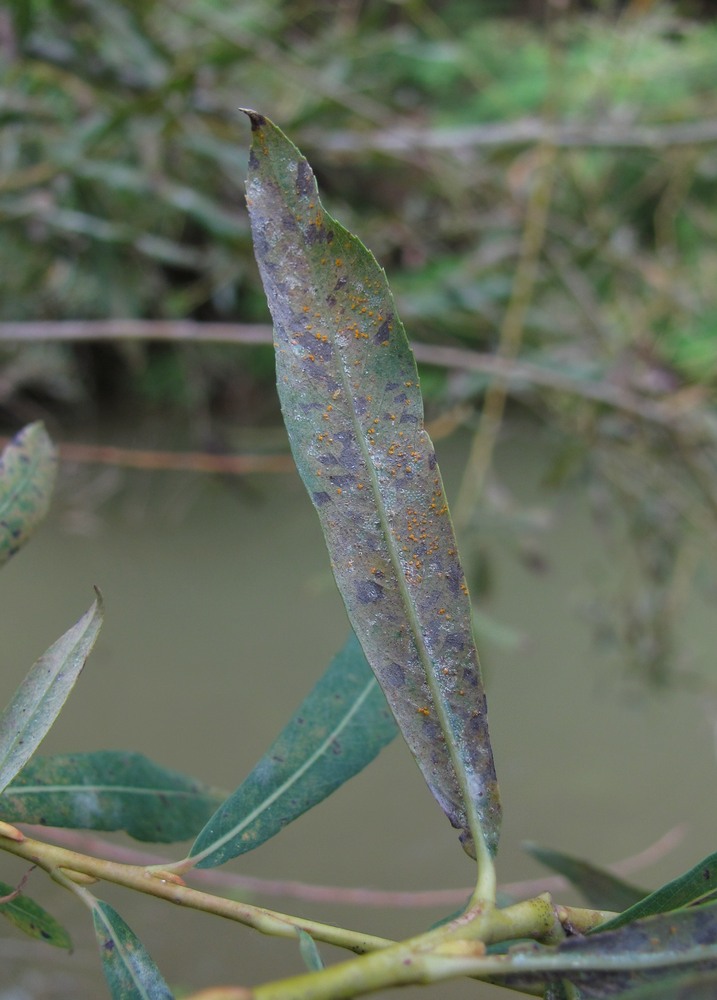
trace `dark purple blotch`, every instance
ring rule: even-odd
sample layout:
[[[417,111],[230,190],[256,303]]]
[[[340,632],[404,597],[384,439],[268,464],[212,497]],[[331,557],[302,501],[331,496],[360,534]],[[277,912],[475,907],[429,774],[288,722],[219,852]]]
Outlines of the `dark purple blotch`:
[[[369,604],[377,602],[384,596],[383,591],[383,587],[373,580],[359,581],[356,585],[356,595],[359,602],[363,604]]]
[[[445,574],[448,587],[452,595],[457,596],[461,589],[464,578],[460,565],[453,563]]]
[[[374,337],[374,342],[377,344],[381,344],[385,343],[389,340],[391,323],[391,316],[388,319],[384,320],[378,329]]]
[[[393,688],[402,687],[406,682],[405,673],[404,668],[398,663],[392,660],[384,670],[384,677],[388,685]]]

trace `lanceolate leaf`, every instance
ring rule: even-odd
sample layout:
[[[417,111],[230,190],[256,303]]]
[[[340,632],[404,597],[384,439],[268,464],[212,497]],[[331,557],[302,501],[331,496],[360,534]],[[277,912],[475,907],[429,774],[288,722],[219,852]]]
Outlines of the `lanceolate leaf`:
[[[57,461],[55,450],[42,424],[38,422],[27,426],[16,435],[0,455],[0,565],[7,561],[27,540],[47,512],[55,479]]]
[[[0,905],[0,915],[6,918],[19,929],[30,936],[46,942],[51,945],[71,951],[72,947],[72,941],[66,930],[48,913],[37,902],[22,894],[7,902]],[[14,891],[13,887],[0,882],[0,897],[8,896]]]
[[[140,941],[116,911],[106,902],[95,900],[92,907],[93,919],[105,975],[113,1000],[172,1000],[172,994],[157,967]]]
[[[543,848],[533,844],[525,844],[525,848],[534,858],[553,870],[561,874],[577,888],[593,908],[604,910],[623,910],[633,905],[647,896],[647,892],[632,885],[618,878],[609,872],[584,861],[559,852]]]
[[[618,995],[620,1000],[713,1000],[717,995],[717,971],[705,973],[688,972],[677,976],[673,976],[632,989]]]
[[[59,639],[37,660],[0,717],[0,792],[4,790],[33,754],[54,722],[78,677],[99,633],[103,614],[100,593],[85,615]]]
[[[35,758],[27,764],[0,798],[0,814],[8,821],[104,831],[122,830],[139,840],[157,842],[175,842],[195,836],[223,800],[224,795],[183,774],[161,767],[139,753],[100,751]]]
[[[246,191],[256,255],[274,322],[278,389],[295,461],[318,513],[331,556],[333,570],[353,626],[402,731],[432,791],[472,854],[471,829],[479,824],[492,850],[498,842],[500,807],[488,731],[485,700],[471,626],[471,608],[433,447],[425,430],[415,362],[382,270],[368,250],[322,209],[312,171],[300,153],[272,123],[254,112],[248,112],[254,131]]]
[[[685,906],[714,892],[717,888],[717,852],[707,857],[687,872],[659,888],[611,920],[597,927],[592,933],[597,934],[607,930],[612,930],[638,919],[654,914],[667,912]]]
[[[395,723],[356,637],[352,635],[274,743],[242,784],[209,821],[191,849],[190,857],[198,858],[197,867],[212,867],[259,846],[304,812],[324,799],[342,784],[365,767],[396,734]]]
[[[557,982],[567,980],[578,988],[581,1000],[621,997],[642,984],[661,983],[668,977],[700,974],[717,969],[717,904],[710,904],[646,918],[614,931],[569,939],[555,948],[536,948],[522,952],[513,949],[505,958],[506,975],[498,974],[498,980],[517,988],[532,989],[542,982]],[[495,968],[490,969],[491,976],[495,976]]]

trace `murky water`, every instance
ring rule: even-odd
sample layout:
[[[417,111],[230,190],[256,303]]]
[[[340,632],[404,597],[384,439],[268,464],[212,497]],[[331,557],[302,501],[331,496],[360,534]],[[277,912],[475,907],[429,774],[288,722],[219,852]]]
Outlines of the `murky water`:
[[[93,583],[103,590],[108,614],[100,641],[62,716],[45,743],[44,752],[117,748],[140,750],[159,762],[228,788],[237,786],[345,639],[346,619],[332,582],[316,518],[295,476],[258,479],[259,503],[220,482],[157,474],[131,475],[118,496],[100,508],[96,518],[71,513],[79,478],[68,472],[52,518],[27,549],[0,573],[3,642],[0,695],[4,702],[33,660],[91,604]],[[654,886],[714,849],[716,770],[711,726],[701,704],[682,692],[628,700],[595,649],[573,601],[604,556],[590,526],[581,494],[564,499],[550,539],[550,573],[533,576],[507,556],[499,559],[495,589],[484,610],[528,637],[520,651],[482,646],[494,744],[506,815],[498,873],[503,881],[542,874],[519,848],[525,838],[604,862],[633,854],[685,819],[690,828],[677,850],[634,879]],[[268,878],[399,890],[469,886],[473,869],[398,740],[365,773],[258,851],[232,863],[231,870]],[[102,886],[101,890],[142,938],[177,993],[215,983],[253,983],[302,971],[298,948],[241,927]],[[0,1000],[96,1000],[105,994],[89,918],[76,901],[35,873],[27,890],[72,928],[76,952],[68,957],[24,939],[9,927],[0,927]],[[419,931],[453,908],[362,908],[256,896],[265,905],[394,937]],[[534,482],[536,450],[530,435],[519,434],[503,452],[504,471],[521,499],[541,499]],[[696,596],[689,604],[685,625],[695,669],[712,669],[711,614]],[[488,998],[507,994],[469,982],[401,992],[402,997]],[[463,453],[459,443],[439,449],[450,497]],[[15,883],[23,867],[0,857],[0,878]],[[327,962],[344,956],[322,947]]]

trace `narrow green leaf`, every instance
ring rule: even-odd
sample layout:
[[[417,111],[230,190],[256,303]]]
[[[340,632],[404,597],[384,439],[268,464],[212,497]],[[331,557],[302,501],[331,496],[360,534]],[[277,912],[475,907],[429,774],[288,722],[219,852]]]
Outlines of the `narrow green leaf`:
[[[196,835],[212,815],[224,797],[222,793],[178,772],[161,767],[139,753],[116,751],[100,751],[35,758],[26,765],[0,797],[0,813],[6,821],[105,831],[122,830],[139,840],[155,842],[176,842]]]
[[[624,881],[607,871],[582,860],[563,853],[541,847],[531,843],[525,843],[524,848],[530,855],[550,869],[564,876],[574,887],[578,889],[593,908],[604,910],[623,910],[633,905],[647,896],[647,892]]]
[[[114,909],[103,901],[95,900],[92,907],[94,925],[103,965],[104,972],[113,1000],[173,1000],[172,994],[157,967],[138,938]]]
[[[315,941],[308,932],[302,929],[298,929],[297,933],[299,941],[299,947],[301,956],[307,968],[311,972],[321,971],[325,967],[317,946]]]
[[[367,663],[360,645],[352,634],[285,728],[246,779],[211,818],[193,845],[189,856],[198,858],[197,867],[214,867],[263,843],[300,815],[321,801],[367,765],[396,734],[396,726],[382,693]]]
[[[16,435],[0,455],[0,565],[6,562],[28,539],[48,511],[56,474],[57,460],[55,449],[41,422],[36,422],[27,426]]]
[[[72,942],[68,933],[61,924],[36,902],[22,893],[8,902],[0,904],[0,914],[6,918],[19,929],[30,936],[46,942],[51,945],[70,951],[72,950]],[[14,892],[14,888],[0,881],[0,897],[8,896]]]
[[[102,623],[103,613],[101,597],[98,591],[96,599],[84,616],[59,639],[37,660],[0,717],[0,792],[4,790],[31,757],[54,722],[77,679],[95,642]]]
[[[611,920],[594,929],[593,934],[616,929],[635,920],[654,914],[667,912],[685,906],[714,892],[717,888],[717,851],[697,864],[690,870],[659,888]]]
[[[542,983],[558,983],[565,979],[579,989],[582,1000],[600,1000],[607,997],[620,997],[639,986],[663,983],[667,977],[701,975],[717,968],[717,904],[709,904],[645,918],[613,931],[572,938],[553,948],[537,946],[509,953],[498,961],[505,963],[505,974],[491,970],[491,978],[515,988],[532,989]]]
[[[310,165],[275,125],[254,112],[249,112],[253,134],[247,185],[247,195],[255,252],[274,322],[278,390],[295,461],[320,518],[336,578],[352,624],[401,729],[433,793],[474,857],[471,829],[480,826],[491,850],[498,844],[500,805],[487,723],[486,703],[471,626],[471,607],[433,447],[423,425],[423,409],[415,362],[384,274],[370,251],[322,209]]]

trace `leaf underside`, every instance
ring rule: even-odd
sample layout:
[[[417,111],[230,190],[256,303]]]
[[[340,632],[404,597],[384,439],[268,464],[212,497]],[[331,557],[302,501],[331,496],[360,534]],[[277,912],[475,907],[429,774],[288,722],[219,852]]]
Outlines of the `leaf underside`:
[[[506,975],[497,977],[498,981],[519,989],[533,989],[543,983],[555,983],[555,991],[548,996],[560,996],[558,984],[565,979],[578,989],[581,1000],[599,1000],[603,998],[630,997],[633,990],[643,989],[639,997],[649,998],[653,986],[658,997],[665,997],[658,991],[669,977],[680,983],[713,974],[717,968],[717,903],[652,916],[612,931],[571,938],[555,948],[536,947],[518,954],[514,949],[506,959]],[[522,966],[523,973],[515,974],[518,966]],[[672,996],[677,1000],[680,994],[678,989]]]
[[[222,793],[178,772],[161,767],[139,753],[115,751],[99,751],[33,758],[0,797],[0,814],[6,821],[102,831],[124,831],[136,839],[151,842],[176,842],[195,836],[213,813],[224,797]]]
[[[213,867],[259,846],[300,815],[321,801],[367,765],[396,734],[396,725],[356,637],[352,634],[285,728],[243,783],[211,818],[190,851],[190,857],[202,856],[196,867]]]
[[[55,450],[42,424],[38,422],[29,425],[19,432],[6,447],[0,456],[0,566],[16,553],[28,539],[48,511],[56,474],[57,459]]]
[[[80,674],[98,635],[103,619],[102,601],[99,593],[88,611],[38,659],[20,685],[9,704],[0,716],[0,791],[1,793],[25,765],[50,729]]]
[[[432,792],[474,857],[471,828],[479,825],[492,851],[498,843],[500,805],[487,724],[486,704],[472,632],[470,602],[432,443],[423,426],[423,409],[415,362],[384,275],[371,253],[321,207],[312,170],[296,148],[270,121],[250,111],[253,135],[246,192],[255,251],[274,324],[278,391],[295,461],[320,518],[337,582],[352,624],[406,740]]]

